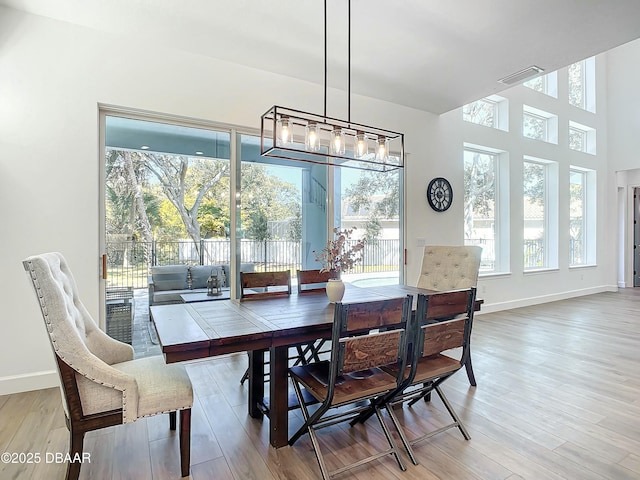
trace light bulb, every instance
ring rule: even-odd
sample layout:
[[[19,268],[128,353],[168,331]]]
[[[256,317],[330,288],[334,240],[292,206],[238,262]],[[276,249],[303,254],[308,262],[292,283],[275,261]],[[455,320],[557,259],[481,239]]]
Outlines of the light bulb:
[[[279,140],[281,144],[293,143],[293,137],[290,119],[286,117],[282,117],[278,122],[280,127],[279,136]]]
[[[320,147],[319,127],[318,127],[317,123],[309,122],[306,127],[305,136],[305,149],[308,151],[319,151]]]
[[[345,149],[344,134],[341,128],[334,128],[331,133],[331,153],[335,155],[345,155]]]
[[[388,139],[385,137],[378,137],[377,146],[376,156],[376,160],[381,161],[388,161]]]
[[[362,158],[368,154],[368,148],[367,139],[364,133],[358,131],[355,137],[354,152],[355,158]]]

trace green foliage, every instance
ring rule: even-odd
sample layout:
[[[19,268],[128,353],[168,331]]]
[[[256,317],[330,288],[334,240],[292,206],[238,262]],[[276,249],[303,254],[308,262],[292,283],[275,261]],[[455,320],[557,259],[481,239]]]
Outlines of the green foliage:
[[[260,241],[267,241],[270,237],[267,215],[260,209],[250,210],[249,217],[249,227],[247,230],[247,237],[253,239]]]

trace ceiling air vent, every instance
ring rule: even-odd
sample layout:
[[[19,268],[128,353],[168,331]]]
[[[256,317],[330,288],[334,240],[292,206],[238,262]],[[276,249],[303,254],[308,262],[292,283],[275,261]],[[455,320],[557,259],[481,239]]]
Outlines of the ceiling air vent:
[[[497,81],[509,86],[521,83],[529,79],[539,75],[543,73],[544,69],[534,65],[500,79]]]

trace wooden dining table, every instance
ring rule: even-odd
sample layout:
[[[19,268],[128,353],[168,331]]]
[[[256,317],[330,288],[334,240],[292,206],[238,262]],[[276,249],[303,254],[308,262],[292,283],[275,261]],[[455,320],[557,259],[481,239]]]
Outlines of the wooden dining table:
[[[290,391],[287,373],[289,347],[308,343],[318,339],[330,339],[335,305],[329,302],[324,292],[320,291],[255,300],[206,302],[155,306],[150,307],[151,315],[166,362],[171,363],[199,359],[237,352],[249,351],[248,413],[256,419],[267,413],[270,424],[270,444],[277,448],[288,445],[288,414],[293,396]],[[405,285],[392,285],[362,288],[347,284],[343,302],[369,301],[414,295],[413,308],[415,312],[418,293],[430,294],[434,292]],[[264,375],[265,352],[269,352],[269,391],[266,397]]]

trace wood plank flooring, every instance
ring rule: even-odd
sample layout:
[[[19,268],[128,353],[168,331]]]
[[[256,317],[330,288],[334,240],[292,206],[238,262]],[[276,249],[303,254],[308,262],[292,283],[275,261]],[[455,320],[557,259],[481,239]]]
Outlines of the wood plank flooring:
[[[444,391],[467,426],[472,438],[467,443],[457,429],[438,434],[415,448],[420,464],[414,467],[405,455],[408,470],[402,473],[391,456],[341,475],[343,479],[472,480],[503,479],[640,480],[640,289],[622,289],[617,293],[605,293],[496,313],[476,316],[472,341],[473,361],[478,387],[470,387],[463,369],[442,386]],[[196,392],[192,421],[191,479],[285,479],[300,480],[321,478],[309,439],[306,435],[294,446],[275,450],[268,445],[268,421],[251,420],[246,411],[246,387],[238,384],[247,362],[245,353],[186,364]],[[177,433],[169,431],[167,414],[87,434],[84,451],[91,453],[91,462],[82,465],[82,479],[179,479],[179,453]],[[64,478],[65,465],[45,461],[46,453],[67,452],[68,438],[58,388],[0,397],[0,452],[40,453],[42,460],[39,464],[0,464],[0,479]],[[384,443],[383,435],[371,421],[364,426],[336,425],[318,433],[330,468],[335,468]],[[436,395],[432,403],[403,409],[398,414],[412,433],[435,428],[450,420]],[[292,413],[291,431],[302,423],[299,413]]]

